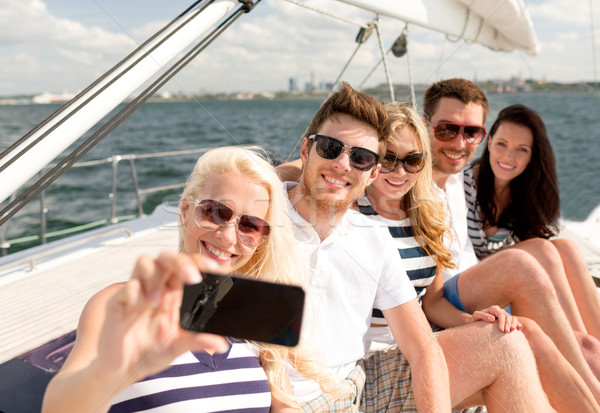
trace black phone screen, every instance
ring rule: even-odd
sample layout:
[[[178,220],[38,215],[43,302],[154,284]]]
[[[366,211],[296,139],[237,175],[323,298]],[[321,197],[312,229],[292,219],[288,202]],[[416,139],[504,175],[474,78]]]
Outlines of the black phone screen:
[[[254,280],[236,276],[202,273],[203,280],[200,284],[185,285],[180,314],[180,323],[183,329],[199,332],[204,332],[236,338],[288,346],[298,345],[303,312],[305,293],[301,287]]]

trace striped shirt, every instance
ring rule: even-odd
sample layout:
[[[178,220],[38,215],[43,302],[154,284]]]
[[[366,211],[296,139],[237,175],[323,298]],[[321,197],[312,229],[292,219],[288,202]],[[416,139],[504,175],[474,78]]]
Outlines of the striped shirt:
[[[411,281],[416,291],[419,301],[426,291],[426,287],[432,283],[436,273],[436,262],[419,244],[413,235],[409,218],[402,220],[391,220],[378,215],[365,195],[358,200],[359,209],[361,213],[368,216],[372,219],[387,226],[402,259],[402,262]],[[379,309],[374,309],[372,323],[379,325],[387,325],[382,313]]]
[[[477,191],[474,176],[473,165],[471,165],[464,170],[464,185],[465,197],[467,208],[467,222],[468,234],[471,239],[476,255],[480,259],[500,249],[514,244],[516,241],[509,230],[505,228],[500,228],[496,233],[489,237],[486,236],[484,229],[483,221],[481,217],[479,205],[477,202]]]
[[[158,374],[149,377],[129,387],[119,394],[113,402],[110,412],[158,412],[162,413],[175,412],[229,412],[268,413],[270,409],[271,396],[269,383],[256,355],[256,351],[248,343],[233,342],[228,353],[211,356],[207,353],[185,353],[173,361],[170,367]]]

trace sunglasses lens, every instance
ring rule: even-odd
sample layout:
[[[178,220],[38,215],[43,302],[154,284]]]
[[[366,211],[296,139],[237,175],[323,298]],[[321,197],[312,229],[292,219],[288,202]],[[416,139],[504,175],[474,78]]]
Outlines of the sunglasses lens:
[[[460,130],[460,125],[448,123],[439,123],[435,130],[434,134],[437,139],[443,141],[447,141],[451,140],[456,137]]]
[[[403,159],[403,165],[407,173],[415,173],[421,171],[425,165],[423,153],[419,154],[415,154],[409,155]]]
[[[375,153],[363,148],[353,148],[350,153],[350,162],[353,167],[361,171],[366,171],[370,169],[374,166],[377,161],[377,157]]]
[[[411,154],[400,160],[396,155],[392,153],[387,153],[382,162],[382,166],[380,170],[381,173],[389,173],[395,170],[398,164],[402,164],[404,170],[408,173],[415,173],[421,171],[423,168],[425,163],[424,160],[424,154],[422,153]]]
[[[335,159],[339,156],[343,149],[342,143],[334,139],[328,137],[322,136],[318,136],[316,140],[316,151],[319,156],[325,159],[331,160]]]
[[[325,159],[333,160],[340,156],[340,155],[344,149],[344,144],[336,139],[322,135],[312,135],[308,138],[316,140],[316,154]],[[379,156],[375,153],[364,148],[356,147],[351,148],[349,158],[351,167],[361,171],[366,171],[372,168],[377,163]]]
[[[395,155],[391,154],[386,154],[382,161],[381,166],[380,172],[383,173],[389,173],[393,171],[395,169],[397,157]]]
[[[225,205],[213,200],[203,200],[196,208],[196,222],[201,228],[208,229],[215,229],[228,223],[231,219],[234,211]]]
[[[485,129],[481,127],[475,126],[465,126],[464,129],[464,133],[467,140],[471,143],[479,143],[482,141],[485,134]]]
[[[240,239],[243,243],[249,246],[258,246],[266,239],[270,232],[270,227],[267,222],[257,217],[246,215],[240,217],[238,225],[238,231]]]
[[[197,206],[195,212],[195,219],[196,223],[201,229],[212,231],[229,224],[234,214],[233,210],[227,206],[219,202],[212,200],[203,200]],[[237,233],[241,242],[247,246],[254,248],[264,242],[270,232],[270,226],[264,219],[249,215],[241,215],[237,224]]]
[[[471,144],[479,144],[483,139],[486,132],[484,127],[478,126],[464,125],[442,122],[435,127],[434,132],[436,139],[443,141],[448,141],[453,139],[462,131],[463,134],[466,141]]]

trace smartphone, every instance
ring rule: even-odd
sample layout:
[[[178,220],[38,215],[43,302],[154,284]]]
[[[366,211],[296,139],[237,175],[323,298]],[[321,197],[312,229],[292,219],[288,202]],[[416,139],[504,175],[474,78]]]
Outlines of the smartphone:
[[[185,285],[180,314],[180,325],[187,330],[210,333],[235,338],[294,347],[299,342],[305,296],[301,287],[255,280],[232,275],[221,275],[209,273],[202,273],[203,280],[200,284]]]

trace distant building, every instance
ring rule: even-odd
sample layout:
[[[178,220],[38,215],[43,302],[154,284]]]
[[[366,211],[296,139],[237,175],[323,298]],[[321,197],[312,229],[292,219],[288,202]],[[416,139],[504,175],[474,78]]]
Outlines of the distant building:
[[[295,78],[289,78],[289,92],[292,93],[298,92],[298,88],[297,81]]]

